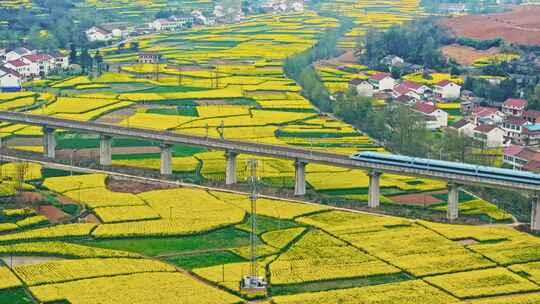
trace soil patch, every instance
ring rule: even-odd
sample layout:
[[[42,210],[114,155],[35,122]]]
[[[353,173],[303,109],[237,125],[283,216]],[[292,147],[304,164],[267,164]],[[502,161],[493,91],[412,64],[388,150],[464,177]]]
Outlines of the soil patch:
[[[65,205],[78,204],[76,201],[68,197],[59,195],[55,197],[61,204]]]
[[[177,186],[160,183],[145,182],[126,179],[115,177],[111,177],[108,181],[107,188],[114,192],[118,192],[138,194],[144,192],[156,190],[161,190],[168,189],[177,188]]]
[[[88,158],[97,158],[99,155],[99,148],[93,149],[79,149],[75,151],[71,149],[58,150],[56,153],[58,158],[70,158],[73,153],[75,159]],[[140,147],[113,147],[112,150],[113,155],[116,154],[137,154],[156,153],[160,153],[160,148],[156,146],[144,146]]]
[[[4,263],[10,267],[15,267],[21,265],[30,265],[46,263],[48,262],[60,260],[64,260],[65,259],[56,257],[34,256],[12,256],[14,257],[6,256],[0,256],[0,259],[4,261]]]
[[[101,221],[93,214],[88,214],[87,216],[83,217],[81,222],[88,223],[102,224],[101,223]]]
[[[500,54],[500,50],[494,47],[487,50],[481,51],[475,49],[470,47],[455,45],[442,46],[441,50],[445,57],[453,59],[461,65],[468,66],[472,65],[476,61],[484,57],[493,55]]]
[[[452,18],[446,18],[441,20],[440,24],[445,27],[449,28],[453,33],[459,37],[466,37],[474,39],[483,40],[502,38],[509,42],[513,43],[531,45],[540,45],[540,6],[519,6],[509,12],[478,15],[470,15]]]
[[[70,215],[64,212],[60,209],[54,206],[49,205],[47,206],[39,206],[36,210],[37,213],[44,216],[52,223],[57,223],[64,219],[68,218],[69,216]]]
[[[472,245],[480,243],[477,240],[473,239],[464,239],[462,240],[455,241],[459,244],[464,246],[467,245]]]
[[[19,192],[21,193],[17,194],[16,200],[21,203],[24,204],[30,204],[39,202],[47,200],[39,193],[37,192]]]
[[[124,120],[125,119],[134,115],[136,111],[136,109],[131,107],[129,108],[125,108],[115,111],[106,114],[96,119],[96,122],[111,124],[117,124]]]
[[[431,195],[434,194],[438,194],[435,192],[428,193],[417,193],[411,194],[399,195],[388,197],[390,199],[394,202],[400,204],[419,206],[429,206],[443,203],[445,202]]]

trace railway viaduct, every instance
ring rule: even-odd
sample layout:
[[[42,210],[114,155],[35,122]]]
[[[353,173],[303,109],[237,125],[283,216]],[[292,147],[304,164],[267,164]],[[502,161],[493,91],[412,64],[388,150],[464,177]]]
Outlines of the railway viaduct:
[[[540,231],[540,186],[531,185],[510,180],[504,180],[487,177],[481,177],[409,167],[378,164],[365,161],[352,160],[348,155],[337,154],[292,147],[191,135],[171,132],[129,127],[93,122],[87,122],[14,112],[0,111],[0,122],[28,125],[42,127],[43,135],[44,157],[55,158],[56,141],[55,134],[56,130],[66,130],[83,133],[98,134],[100,138],[100,164],[104,166],[112,165],[112,138],[117,137],[128,137],[142,139],[161,143],[161,174],[166,175],[172,174],[172,147],[176,144],[181,144],[204,147],[215,150],[222,150],[226,159],[226,170],[225,174],[226,184],[233,184],[237,182],[236,169],[236,159],[239,154],[246,154],[293,160],[295,168],[295,195],[302,196],[306,194],[306,164],[313,163],[368,171],[369,177],[369,192],[368,207],[377,208],[380,204],[380,175],[386,173],[448,181],[449,188],[447,217],[450,221],[458,218],[458,197],[460,185],[478,185],[487,187],[513,189],[532,193],[533,203],[531,222],[531,230]]]

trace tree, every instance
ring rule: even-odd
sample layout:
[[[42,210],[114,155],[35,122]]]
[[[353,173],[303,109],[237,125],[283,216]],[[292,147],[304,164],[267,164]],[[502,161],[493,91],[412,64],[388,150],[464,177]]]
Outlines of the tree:
[[[83,74],[89,71],[90,68],[91,70],[92,62],[92,58],[86,48],[84,48],[81,53],[79,59]]]
[[[23,186],[25,181],[28,176],[29,164],[26,162],[20,162],[15,164],[15,173],[14,177],[15,185],[15,190],[19,191],[23,191]]]
[[[94,55],[94,60],[97,68],[97,72],[99,76],[102,74],[102,68],[103,58],[100,53],[97,49]]]
[[[78,61],[77,50],[75,44],[72,43],[70,46],[70,50],[69,59],[70,63],[74,64],[79,62]]]
[[[133,41],[133,43],[132,41],[130,47],[132,51],[138,51],[139,49],[139,43],[137,41]]]

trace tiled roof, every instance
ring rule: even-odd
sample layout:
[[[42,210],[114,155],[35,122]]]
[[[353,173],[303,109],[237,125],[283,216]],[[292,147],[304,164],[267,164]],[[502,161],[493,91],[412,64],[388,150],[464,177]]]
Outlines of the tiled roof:
[[[0,66],[0,71],[4,72],[4,75],[9,74],[11,74],[17,77],[21,77],[21,76],[18,72],[4,66]]]
[[[402,85],[412,90],[417,90],[424,86],[423,84],[416,82],[407,80],[402,83]]]
[[[470,123],[467,119],[462,119],[454,123],[451,127],[455,129],[459,129],[465,126]]]
[[[506,100],[503,105],[504,107],[517,108],[523,108],[527,105],[527,101],[523,99],[510,98]]]
[[[349,84],[350,83],[351,85],[355,85],[355,86],[367,81],[364,80],[359,78],[357,78],[350,80]]]
[[[370,79],[378,81],[380,81],[387,77],[391,77],[392,76],[388,73],[379,73],[372,75],[370,78]]]
[[[412,91],[411,89],[407,87],[402,84],[401,84],[397,86],[396,86],[393,90],[400,95],[404,95]]]
[[[442,87],[444,87],[450,84],[451,82],[449,80],[445,79],[446,80],[443,80],[437,83],[436,85]]]
[[[496,125],[484,124],[485,125],[480,125],[475,128],[474,130],[482,133],[488,133],[498,127]]]
[[[512,145],[508,147],[507,147],[504,152],[505,155],[513,156],[517,155],[523,151],[524,147],[516,145]]]
[[[526,112],[525,110],[524,117],[527,119],[536,119],[540,118],[540,111],[534,110],[527,110]]]
[[[514,125],[521,126],[527,123],[528,121],[525,119],[521,117],[512,117],[514,116],[506,118],[504,122],[510,124]]]
[[[498,110],[497,108],[485,107],[476,107],[473,112],[475,116],[481,117],[488,116],[496,113]]]
[[[427,103],[417,103],[415,106],[416,109],[421,112],[425,114],[430,114],[438,110],[439,109],[435,106],[431,104]]]
[[[22,58],[24,58],[32,62],[38,62],[47,61],[52,59],[52,56],[51,56],[47,54],[33,54],[31,55],[27,55]]]
[[[10,64],[16,67],[22,67],[28,65],[21,60],[19,59],[16,60],[14,60],[7,62]]]

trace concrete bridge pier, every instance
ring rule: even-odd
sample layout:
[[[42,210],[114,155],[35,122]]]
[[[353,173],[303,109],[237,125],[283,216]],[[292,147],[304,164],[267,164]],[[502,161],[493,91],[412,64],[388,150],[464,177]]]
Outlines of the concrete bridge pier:
[[[105,166],[110,166],[112,163],[112,137],[107,135],[101,135],[100,138],[100,165]]]
[[[536,193],[531,197],[533,198],[532,202],[531,219],[531,231],[536,232],[540,232],[540,193]]]
[[[380,178],[381,174],[382,173],[373,171],[368,173],[369,177],[368,207],[371,208],[378,208],[380,205]]]
[[[304,196],[306,193],[306,167],[307,163],[296,159],[295,164],[295,195],[298,196]]]
[[[231,151],[227,151],[225,152],[226,162],[226,167],[225,174],[226,184],[229,185],[237,183],[237,173],[236,175],[237,167],[237,161],[236,161],[238,154],[235,152]]]
[[[43,152],[45,157],[48,158],[55,158],[56,143],[55,132],[55,128],[43,127]]]
[[[161,151],[161,162],[160,171],[161,175],[172,175],[173,172],[172,167],[172,152],[173,144],[163,143],[160,145]]]
[[[459,194],[459,185],[451,183],[449,183],[448,186],[449,190],[448,191],[448,202],[447,215],[447,219],[450,221],[457,219],[459,214],[458,210]]]

